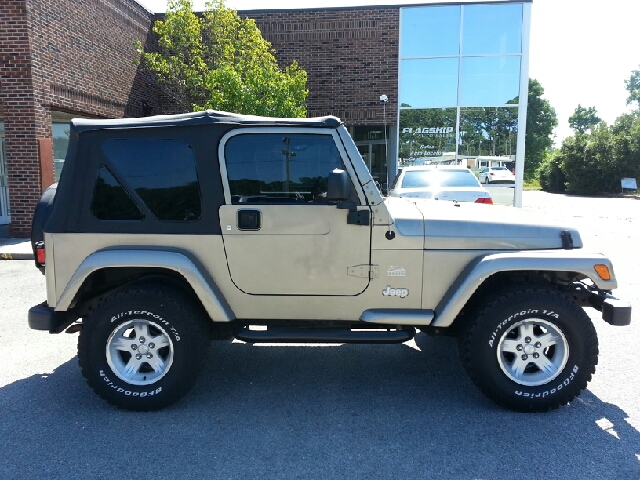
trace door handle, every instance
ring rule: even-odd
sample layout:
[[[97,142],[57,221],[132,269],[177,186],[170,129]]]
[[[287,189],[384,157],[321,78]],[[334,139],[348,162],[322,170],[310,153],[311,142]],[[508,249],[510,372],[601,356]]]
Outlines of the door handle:
[[[237,227],[239,230],[250,231],[255,231],[260,230],[261,226],[261,211],[254,209],[243,209],[237,211]]]

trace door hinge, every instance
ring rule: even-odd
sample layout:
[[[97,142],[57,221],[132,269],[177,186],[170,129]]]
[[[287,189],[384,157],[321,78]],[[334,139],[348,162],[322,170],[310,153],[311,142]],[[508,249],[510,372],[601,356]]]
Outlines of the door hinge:
[[[360,265],[348,267],[348,275],[357,277],[362,278],[370,278],[368,279],[378,278],[379,274],[379,269],[378,265],[368,265]]]

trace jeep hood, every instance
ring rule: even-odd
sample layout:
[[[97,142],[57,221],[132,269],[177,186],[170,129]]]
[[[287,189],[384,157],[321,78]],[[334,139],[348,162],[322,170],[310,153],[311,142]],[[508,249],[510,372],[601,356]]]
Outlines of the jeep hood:
[[[424,248],[431,250],[522,250],[555,249],[563,248],[561,233],[565,231],[570,233],[575,248],[582,248],[581,237],[576,229],[568,225],[550,221],[542,216],[513,207],[429,200],[388,197],[385,203],[400,235],[412,237],[424,235]]]

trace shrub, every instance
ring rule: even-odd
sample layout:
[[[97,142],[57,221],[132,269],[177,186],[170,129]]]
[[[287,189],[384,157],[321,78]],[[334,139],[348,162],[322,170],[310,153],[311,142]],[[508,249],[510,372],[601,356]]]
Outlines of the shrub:
[[[541,163],[537,173],[540,185],[543,190],[552,193],[564,193],[566,178],[562,166],[562,158],[559,151],[555,151],[545,157],[545,158]]]

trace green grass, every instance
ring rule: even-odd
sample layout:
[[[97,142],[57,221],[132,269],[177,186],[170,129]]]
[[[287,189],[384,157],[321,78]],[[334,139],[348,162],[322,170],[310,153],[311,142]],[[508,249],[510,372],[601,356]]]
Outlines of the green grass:
[[[536,179],[533,180],[528,181],[524,180],[523,190],[541,190],[540,182]]]

